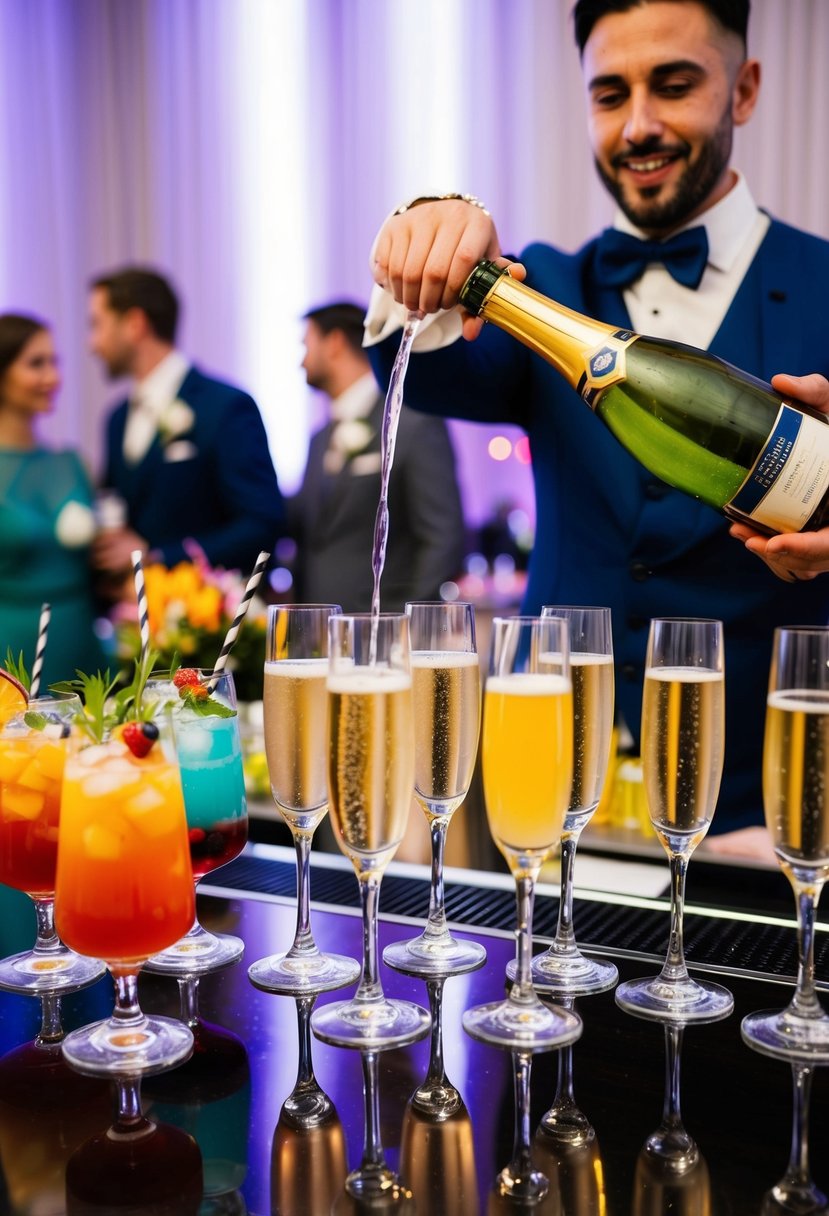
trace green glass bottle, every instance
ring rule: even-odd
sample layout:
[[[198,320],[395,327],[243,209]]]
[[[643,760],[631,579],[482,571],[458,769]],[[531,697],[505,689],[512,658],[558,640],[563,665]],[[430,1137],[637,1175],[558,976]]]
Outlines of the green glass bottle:
[[[701,350],[670,341],[652,338],[590,319],[539,294],[490,261],[480,262],[460,291],[460,301],[467,310],[505,330],[555,366],[632,456],[662,480],[764,533],[791,532],[818,528],[829,522],[829,419],[808,406],[786,401],[766,383]]]

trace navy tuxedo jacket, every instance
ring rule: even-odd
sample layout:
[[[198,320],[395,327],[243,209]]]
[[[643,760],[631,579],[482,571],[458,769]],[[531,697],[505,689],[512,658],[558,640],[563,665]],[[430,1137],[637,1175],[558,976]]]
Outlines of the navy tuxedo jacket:
[[[272,551],[283,521],[283,504],[269,452],[265,430],[257,405],[247,393],[190,368],[177,396],[193,410],[194,423],[187,432],[168,439],[158,432],[143,459],[135,465],[123,460],[123,441],[128,409],[126,400],[116,407],[108,421],[105,486],[116,491],[127,503],[128,525],[145,538],[167,566],[188,558],[182,542],[191,537],[201,546],[211,564],[249,572],[261,550]]]
[[[716,617],[725,622],[726,668],[726,767],[714,831],[762,821],[761,764],[767,678],[774,626],[795,623],[828,623],[829,577],[786,585],[728,534],[728,523],[719,513],[659,481],[628,454],[552,367],[504,332],[488,324],[478,340],[412,358],[407,375],[406,400],[413,407],[488,423],[509,422],[524,427],[531,442],[538,525],[524,609],[536,613],[544,603],[608,605],[613,615],[617,705],[638,742],[648,622],[654,616]],[[824,298],[829,275],[829,243],[778,222],[773,222],[709,350],[766,381],[776,372],[829,374],[829,322]],[[592,274],[595,239],[573,255],[536,243],[521,254],[530,286],[572,308],[623,328],[630,324],[621,291],[598,289]],[[397,343],[393,338],[369,351],[381,380],[387,378]]]

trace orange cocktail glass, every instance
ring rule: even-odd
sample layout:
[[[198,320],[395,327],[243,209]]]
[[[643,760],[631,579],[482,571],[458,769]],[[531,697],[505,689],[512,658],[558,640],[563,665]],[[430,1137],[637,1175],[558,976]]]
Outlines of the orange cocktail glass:
[[[116,733],[107,743],[71,742],[63,782],[56,896],[56,918],[61,935],[76,951],[105,959],[116,984],[116,1005],[111,1019],[71,1033],[64,1042],[64,1053],[73,1065],[85,1072],[122,1074],[157,1071],[185,1059],[192,1049],[192,1034],[180,1021],[143,1015],[138,1002],[137,981],[140,967],[151,955],[173,944],[187,931],[194,919],[194,888],[180,776],[167,730],[144,756],[135,756]]]
[[[80,958],[59,940],[54,925],[54,905],[61,792],[70,719],[81,709],[78,697],[70,694],[32,699],[26,710],[7,723],[0,734],[0,882],[27,893],[35,903],[37,919],[37,938],[33,950],[0,961],[0,988],[23,993],[71,992],[97,980],[105,971],[97,959]]]

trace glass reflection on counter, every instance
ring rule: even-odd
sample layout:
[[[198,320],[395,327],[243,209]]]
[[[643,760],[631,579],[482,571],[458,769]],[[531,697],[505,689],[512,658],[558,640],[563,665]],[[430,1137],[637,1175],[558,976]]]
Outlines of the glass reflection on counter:
[[[775,1216],[793,1212],[803,1214],[829,1212],[829,1201],[812,1180],[809,1156],[809,1115],[813,1068],[797,1062],[792,1065],[793,1104],[792,1135],[788,1165],[784,1175],[763,1197],[761,1216]]]
[[[271,1155],[271,1216],[303,1216],[307,1213],[329,1213],[345,1182],[347,1167],[345,1136],[339,1116],[331,1100],[317,1082],[313,1067],[310,1017],[318,994],[296,997],[299,1055],[296,1081],[291,1092],[283,1103],[273,1137]]]
[[[65,1176],[67,1162],[77,1147],[98,1130],[112,1114],[109,1083],[77,1073],[65,1062],[61,1048],[60,998],[54,994],[41,995],[42,1023],[38,1036],[0,1057],[0,1157],[8,1195],[9,1210],[22,1216],[62,1216],[65,1210]]]
[[[147,1118],[142,1111],[140,1075],[127,1078],[115,1078],[113,1084],[116,1095],[116,1115],[112,1126],[95,1134],[78,1147],[68,1161],[66,1171],[66,1216],[200,1216],[202,1196],[202,1155],[194,1138],[179,1128]]]
[[[428,1114],[419,1108],[414,1098],[407,1104],[403,1121],[400,1158],[400,1173],[413,1194],[418,1216],[468,1216],[479,1211],[479,1201],[472,1122],[469,1113],[462,1100],[449,1115]]]
[[[636,1165],[632,1206],[632,1216],[712,1216],[712,1191],[707,1163],[698,1150],[693,1160],[684,1168],[678,1168],[675,1160],[654,1155],[645,1144],[639,1155]]]
[[[247,1050],[241,1039],[226,1028],[203,1021],[197,1014],[198,977],[179,981],[182,1003],[182,1017],[194,1035],[194,1053],[182,1066],[144,1080],[144,1095],[151,1103],[149,1110],[152,1116],[191,1135],[200,1149],[203,1167],[203,1187],[204,1201],[200,1210],[202,1216],[215,1212],[236,1216],[247,1211],[240,1190],[246,1178],[250,1113],[250,1070]]]

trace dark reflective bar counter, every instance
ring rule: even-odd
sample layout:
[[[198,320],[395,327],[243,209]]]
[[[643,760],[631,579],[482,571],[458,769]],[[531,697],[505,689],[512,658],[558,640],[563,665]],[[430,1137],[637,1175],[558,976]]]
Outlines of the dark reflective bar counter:
[[[679,1172],[643,1150],[647,1138],[663,1123],[667,1037],[662,1024],[635,1019],[618,1009],[611,992],[576,1000],[584,1034],[572,1049],[572,1097],[594,1133],[567,1144],[537,1131],[556,1094],[561,1052],[542,1053],[532,1058],[530,1127],[534,1165],[550,1182],[546,1196],[531,1204],[495,1193],[495,1178],[513,1157],[514,1107],[511,1054],[472,1041],[460,1027],[464,1009],[503,995],[505,966],[514,954],[512,884],[508,876],[454,872],[446,890],[453,930],[470,934],[486,946],[488,959],[482,970],[445,981],[442,1014],[445,1071],[464,1099],[460,1110],[445,1120],[428,1119],[410,1101],[428,1071],[430,1040],[375,1056],[379,1112],[377,1133],[386,1165],[412,1194],[367,1205],[345,1192],[345,1174],[361,1165],[365,1142],[364,1064],[359,1053],[311,1040],[314,1077],[331,1104],[318,1126],[302,1129],[284,1107],[296,1088],[301,1022],[296,1000],[255,990],[246,977],[249,963],[290,945],[294,928],[294,854],[288,849],[255,844],[198,895],[204,926],[242,936],[247,949],[242,963],[199,980],[196,1052],[186,1065],[141,1082],[140,1100],[147,1123],[135,1136],[134,1151],[114,1158],[106,1132],[113,1120],[114,1085],[73,1074],[54,1047],[32,1045],[41,1023],[40,1001],[0,992],[0,1213],[31,1216],[101,1212],[173,1216],[235,1214],[305,1216],[397,1210],[435,1216],[516,1211],[555,1216],[654,1216],[658,1213],[758,1216],[785,1211],[768,1194],[786,1171],[792,1138],[793,1070],[788,1064],[754,1053],[740,1039],[740,1021],[748,1012],[789,1003],[796,965],[793,897],[782,874],[749,875],[721,865],[713,876],[689,870],[685,947],[692,972],[711,974],[734,993],[735,1011],[720,1023],[686,1026],[678,1049],[682,1123],[699,1150],[694,1164]],[[615,959],[621,980],[657,972],[667,943],[667,899],[588,894],[577,887],[576,930],[582,946]],[[320,948],[360,957],[362,940],[354,873],[341,857],[314,854],[312,869],[313,928]],[[422,926],[428,904],[428,871],[392,865],[382,883],[380,948]],[[829,1189],[829,1078],[819,1067],[812,1078],[809,1136],[812,1177],[823,1190]],[[113,1002],[109,978],[61,1002],[65,1030],[109,1014]],[[176,1016],[180,1010],[178,982],[144,973],[139,984],[144,1010]],[[555,925],[555,891],[541,886],[536,908],[536,948],[546,947]],[[426,984],[381,967],[386,992],[427,1005]],[[829,935],[824,917],[816,935],[816,971],[823,991],[829,979]]]

